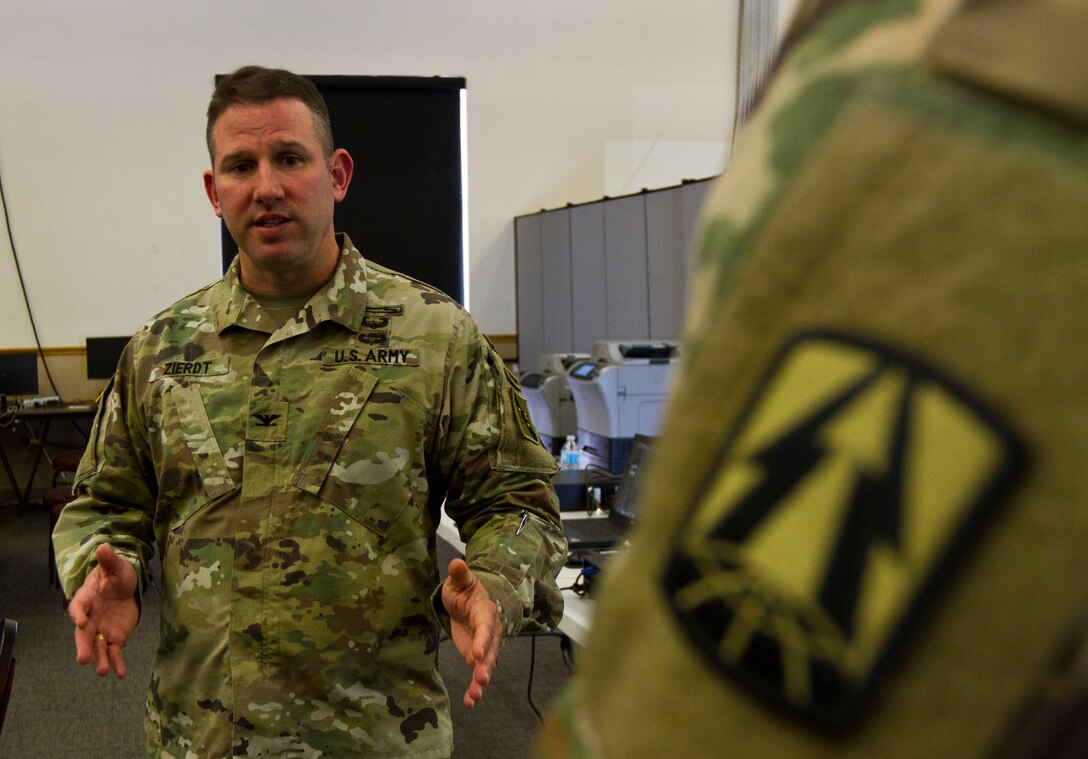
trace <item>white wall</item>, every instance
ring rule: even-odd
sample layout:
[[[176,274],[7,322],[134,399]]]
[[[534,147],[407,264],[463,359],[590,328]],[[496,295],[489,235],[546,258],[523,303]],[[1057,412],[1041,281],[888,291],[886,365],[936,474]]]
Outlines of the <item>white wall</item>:
[[[204,113],[215,75],[248,63],[284,67],[303,74],[440,75],[467,77],[471,307],[485,332],[515,332],[513,216],[549,207],[595,199],[605,194],[606,144],[644,144],[654,151],[653,186],[719,173],[726,158],[724,150],[703,151],[706,165],[691,166],[689,150],[671,178],[661,170],[661,146],[728,143],[735,87],[737,0],[546,0],[312,0],[308,2],[281,0],[4,0],[0,5],[0,170],[17,249],[43,346],[81,345],[86,335],[129,334],[151,314],[219,276],[218,227],[202,189],[201,174],[208,162],[203,141]],[[6,236],[0,239],[0,349],[34,345]],[[645,186],[628,151],[620,168],[633,192]]]

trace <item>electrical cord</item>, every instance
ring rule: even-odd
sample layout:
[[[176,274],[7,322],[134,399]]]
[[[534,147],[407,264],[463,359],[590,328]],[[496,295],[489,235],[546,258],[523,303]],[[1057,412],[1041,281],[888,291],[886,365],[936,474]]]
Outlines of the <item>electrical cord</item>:
[[[536,642],[538,637],[558,637],[560,641],[560,650],[565,664],[569,672],[573,671],[573,664],[571,652],[571,641],[567,635],[559,632],[550,631],[548,632],[529,633],[531,638],[530,651],[530,662],[526,695],[529,705],[539,722],[543,722],[543,715],[533,701],[532,690],[534,678],[536,654]]]
[[[598,487],[604,484],[617,484],[622,477],[596,464],[592,464],[584,468],[587,487]]]
[[[535,673],[536,651],[536,642],[538,637],[558,637],[560,641],[560,650],[563,660],[568,672],[573,672],[573,664],[572,645],[569,637],[565,634],[553,631],[545,632],[522,633],[521,636],[530,637],[530,659],[526,695],[529,706],[534,713],[538,721],[543,722],[543,715],[534,702],[532,692]],[[452,639],[444,632],[439,635],[439,645]]]
[[[579,597],[583,597],[589,594],[593,583],[593,578],[600,572],[600,568],[595,566],[584,567],[571,585],[560,588],[560,590],[569,590]]]
[[[10,216],[6,202],[6,196],[3,189],[2,173],[0,173],[0,206],[2,206],[8,238],[24,302],[34,337],[38,355],[45,370],[53,394],[63,402],[44,354],[26,289],[25,282],[17,253],[10,220]]]
[[[534,703],[532,697],[532,688],[535,668],[536,650],[536,641],[537,637],[534,633],[531,637],[530,661],[526,694],[529,705],[539,722],[543,722],[543,716]]]
[[[0,409],[0,429],[8,427],[12,425],[16,419],[17,413],[17,408],[13,406],[8,409]]]

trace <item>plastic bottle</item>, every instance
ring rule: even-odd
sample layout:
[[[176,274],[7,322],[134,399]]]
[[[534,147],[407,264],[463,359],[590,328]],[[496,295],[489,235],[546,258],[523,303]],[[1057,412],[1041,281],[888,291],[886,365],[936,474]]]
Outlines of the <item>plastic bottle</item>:
[[[560,468],[566,470],[575,470],[580,468],[580,464],[581,454],[574,435],[567,435],[565,444],[561,450],[560,457]]]

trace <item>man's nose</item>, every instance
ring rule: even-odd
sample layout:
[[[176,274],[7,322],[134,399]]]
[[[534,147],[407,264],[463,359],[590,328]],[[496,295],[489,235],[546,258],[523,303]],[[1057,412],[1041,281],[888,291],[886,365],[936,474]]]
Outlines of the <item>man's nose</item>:
[[[274,167],[267,165],[260,165],[256,173],[255,180],[256,184],[254,191],[257,202],[264,204],[274,203],[283,197],[283,187],[278,174]]]

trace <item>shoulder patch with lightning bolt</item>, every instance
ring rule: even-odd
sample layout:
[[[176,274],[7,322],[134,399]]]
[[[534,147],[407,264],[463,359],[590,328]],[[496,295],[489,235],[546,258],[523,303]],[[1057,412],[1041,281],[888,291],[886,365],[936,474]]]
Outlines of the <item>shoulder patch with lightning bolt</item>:
[[[796,336],[778,355],[695,497],[664,568],[664,588],[674,617],[694,647],[720,669],[798,715],[829,727],[853,723],[891,653],[904,641],[926,599],[953,568],[954,560],[978,534],[979,522],[1002,500],[1023,460],[1022,445],[998,417],[954,383],[918,361],[883,347],[832,332]]]

